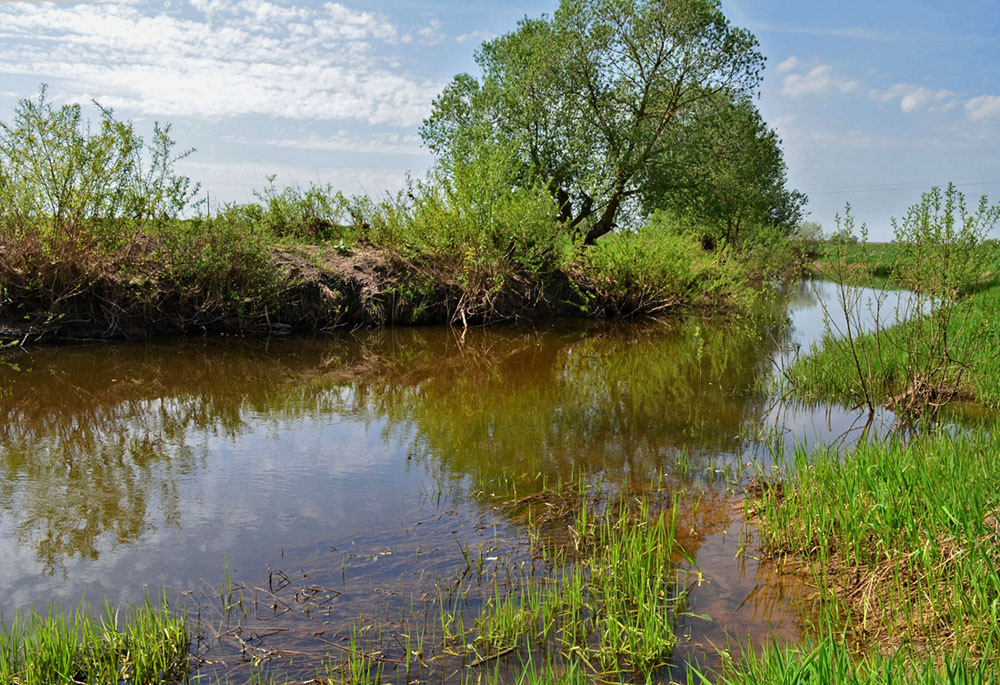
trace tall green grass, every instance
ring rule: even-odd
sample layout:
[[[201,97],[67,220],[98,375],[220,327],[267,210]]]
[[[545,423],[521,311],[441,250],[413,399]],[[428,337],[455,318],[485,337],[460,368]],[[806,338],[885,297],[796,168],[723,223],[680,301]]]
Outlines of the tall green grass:
[[[985,431],[963,432],[942,429],[907,441],[902,436],[861,444],[845,455],[829,448],[810,452],[800,449],[781,465],[790,476],[767,489],[755,506],[762,520],[761,536],[767,554],[796,560],[812,573],[826,600],[825,609],[835,625],[845,625],[852,638],[861,644],[909,645],[942,658],[958,646],[972,658],[984,658],[1000,645],[1000,436]]]
[[[836,401],[851,406],[862,403],[866,386],[877,403],[884,403],[905,392],[913,381],[913,370],[933,366],[942,351],[932,345],[934,323],[925,317],[918,316],[897,324],[857,335],[851,344],[839,336],[829,335],[807,355],[798,360],[784,373],[796,395],[811,400]],[[1000,305],[1000,287],[991,285],[974,292],[958,301],[947,327],[949,357],[936,382],[959,396],[992,408],[1000,408],[1000,320],[994,315]]]
[[[148,601],[119,613],[105,603],[103,617],[93,619],[83,607],[67,615],[54,609],[43,615],[35,611],[18,615],[0,631],[0,683],[22,685],[52,685],[58,683],[81,683],[115,685],[126,682],[136,685],[179,681],[187,675],[189,636],[184,618],[171,614],[165,602],[157,606]]]
[[[647,502],[622,503],[600,513],[584,504],[573,521],[574,553],[571,558],[557,554],[552,574],[522,578],[512,593],[496,588],[496,595],[488,600],[476,623],[479,643],[494,652],[522,646],[531,650],[549,644],[574,655],[602,673],[638,672],[647,676],[668,663],[677,641],[676,623],[685,606],[686,589],[680,579],[677,561],[684,553],[673,537],[678,513],[677,506],[653,515]]]
[[[995,671],[985,662],[974,663],[962,658],[950,658],[941,663],[900,652],[888,655],[875,652],[860,656],[852,651],[836,636],[829,635],[814,643],[796,647],[773,645],[762,650],[746,649],[737,663],[728,665],[718,673],[691,673],[688,682],[711,683],[718,685],[823,685],[835,683],[839,685],[890,685],[909,682],[914,685],[976,685],[995,682]]]

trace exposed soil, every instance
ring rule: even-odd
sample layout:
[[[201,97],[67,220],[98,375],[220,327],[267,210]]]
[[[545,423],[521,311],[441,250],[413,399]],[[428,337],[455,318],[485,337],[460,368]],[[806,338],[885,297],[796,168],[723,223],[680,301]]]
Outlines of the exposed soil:
[[[474,325],[547,316],[581,316],[579,288],[571,288],[566,274],[556,273],[542,278],[516,273],[465,273],[458,259],[422,263],[385,248],[363,247],[347,254],[328,247],[306,245],[272,250],[276,293],[235,303],[220,300],[217,296],[164,282],[156,265],[134,258],[132,264],[142,264],[143,277],[125,276],[112,265],[85,279],[86,286],[63,294],[38,297],[12,295],[0,302],[0,342],[30,343],[120,339],[142,339],[175,335],[228,334],[276,334],[342,327],[430,324]]]

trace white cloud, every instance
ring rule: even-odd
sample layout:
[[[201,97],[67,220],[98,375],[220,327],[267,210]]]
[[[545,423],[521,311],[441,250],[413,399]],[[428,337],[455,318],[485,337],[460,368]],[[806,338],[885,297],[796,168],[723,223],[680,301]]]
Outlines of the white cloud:
[[[274,138],[266,139],[232,138],[233,142],[255,146],[262,145],[295,149],[329,152],[349,152],[365,154],[390,154],[413,155],[429,154],[421,145],[420,136],[385,132],[367,135],[356,135],[346,130],[339,130],[333,135],[324,137],[313,135],[303,138]]]
[[[934,90],[908,83],[898,83],[885,90],[871,90],[869,94],[873,99],[882,102],[888,102],[898,98],[900,102],[900,109],[905,113],[911,113],[923,109],[928,109],[942,111],[950,111],[956,104],[955,99],[956,93],[947,89]]]
[[[823,96],[836,92],[844,94],[858,92],[862,87],[860,81],[840,79],[834,75],[832,66],[821,64],[811,67],[808,71],[796,73],[789,73],[783,78],[781,91],[786,97],[799,98],[812,95]],[[806,66],[797,61],[785,67],[787,71],[803,68]]]
[[[779,63],[776,68],[778,74],[795,70],[804,65],[802,63],[796,56],[792,56]]]
[[[495,37],[495,34],[487,30],[476,29],[470,32],[462,34],[456,37],[456,41],[460,44],[464,44],[471,41],[480,42],[491,40]]]
[[[992,95],[983,95],[972,98],[964,104],[967,116],[970,120],[977,121],[993,118],[995,117],[1000,118],[1000,96]]]
[[[187,18],[165,14],[155,2],[72,4],[40,3],[0,3],[0,74],[34,77],[61,86],[57,90],[73,98],[96,97],[103,103],[157,116],[221,116],[259,114],[304,119],[356,119],[375,124],[412,125],[424,119],[440,86],[402,72],[391,60],[377,56],[380,50],[399,41],[398,29],[382,14],[354,9],[333,2],[312,6],[256,0],[187,0]],[[432,22],[427,28],[429,41],[440,27]]]
[[[428,25],[422,28],[417,31],[421,44],[429,46],[437,45],[445,39],[445,35],[441,28],[441,22],[436,19],[432,19]]]

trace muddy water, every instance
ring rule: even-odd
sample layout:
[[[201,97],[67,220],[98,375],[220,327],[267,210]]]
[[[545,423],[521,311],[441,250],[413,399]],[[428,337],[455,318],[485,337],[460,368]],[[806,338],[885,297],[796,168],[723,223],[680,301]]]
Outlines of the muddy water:
[[[521,498],[554,483],[579,479],[677,492],[688,505],[678,534],[703,576],[691,584],[692,612],[710,618],[682,617],[678,666],[690,658],[712,663],[715,649],[740,640],[799,639],[808,589],[754,559],[753,531],[742,526],[740,494],[749,463],[765,466],[770,455],[758,437],[767,429],[789,442],[835,438],[851,430],[857,417],[836,407],[784,406],[762,388],[780,359],[822,333],[822,299],[831,297],[830,286],[806,284],[788,293],[779,316],[627,325],[559,324],[544,327],[476,330],[410,329],[346,333],[309,339],[216,339],[164,344],[46,349],[0,357],[0,606],[5,614],[54,602],[74,606],[82,600],[134,601],[161,590],[202,617],[204,673],[246,679],[248,659],[261,657],[278,677],[314,675],[319,653],[342,653],[343,640],[362,615],[391,628],[434,623],[437,602],[459,602],[472,614],[482,596],[483,579],[532,554],[525,545],[523,512],[499,505],[514,493]],[[242,604],[224,613],[218,591],[227,574]]]

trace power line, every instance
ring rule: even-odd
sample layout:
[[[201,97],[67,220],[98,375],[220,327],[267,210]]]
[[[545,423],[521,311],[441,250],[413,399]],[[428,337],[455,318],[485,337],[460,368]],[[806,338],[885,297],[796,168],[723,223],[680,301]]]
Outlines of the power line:
[[[815,191],[811,192],[807,191],[803,191],[807,196],[858,193],[883,192],[899,190],[926,190],[934,186],[945,187],[947,184],[938,183],[938,184],[883,186],[879,187],[859,188],[835,190]],[[1000,180],[993,181],[959,182],[953,182],[957,186],[973,186],[1000,185]]]

